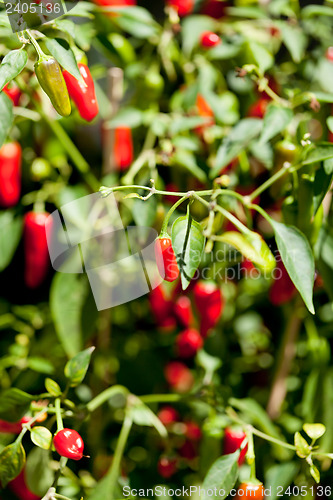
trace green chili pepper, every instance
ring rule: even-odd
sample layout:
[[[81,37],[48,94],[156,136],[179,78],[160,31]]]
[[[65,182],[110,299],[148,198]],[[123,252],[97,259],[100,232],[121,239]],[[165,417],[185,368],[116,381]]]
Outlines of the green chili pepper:
[[[299,173],[298,201],[298,210],[297,225],[300,230],[309,238],[311,231],[311,220],[313,216],[313,205],[314,183],[313,178],[307,174],[303,174]]]
[[[66,85],[60,66],[56,60],[52,57],[45,56],[38,60],[35,65],[35,72],[38,80],[42,88],[50,99],[52,104],[58,113],[62,116],[69,116],[71,112],[71,106],[68,91]]]

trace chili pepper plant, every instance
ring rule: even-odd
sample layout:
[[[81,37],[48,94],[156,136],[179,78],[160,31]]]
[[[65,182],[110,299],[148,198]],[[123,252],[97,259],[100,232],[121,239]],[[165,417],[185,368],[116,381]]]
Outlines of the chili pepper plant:
[[[222,0],[141,0],[99,0],[79,2],[64,14],[40,25],[32,8],[53,9],[37,1],[22,18],[21,31],[13,32],[3,3],[0,14],[0,348],[0,496],[2,500],[95,500],[159,496],[156,488],[166,488],[164,497],[171,498],[178,489],[203,488],[200,497],[330,498],[332,493],[333,415],[331,351],[333,338],[333,231],[332,227],[333,129],[333,10],[330,2]],[[48,215],[66,206],[73,228],[89,234],[89,212],[67,208],[90,194],[117,208],[124,226],[154,229],[154,249],[159,282],[139,298],[99,311],[85,269],[74,274],[50,262],[49,244],[56,226]]]

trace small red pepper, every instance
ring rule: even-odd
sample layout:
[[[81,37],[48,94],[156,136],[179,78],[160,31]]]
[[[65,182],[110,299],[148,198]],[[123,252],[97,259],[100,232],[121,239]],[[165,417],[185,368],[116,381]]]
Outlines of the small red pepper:
[[[156,323],[158,327],[159,327],[165,331],[172,331],[176,328],[177,324],[176,320],[173,315],[173,302],[167,298],[163,289],[162,285],[159,285],[151,291],[148,298],[149,298],[150,307]]]
[[[194,0],[167,0],[167,2],[166,2],[168,6],[174,8],[178,13],[179,17],[184,17],[188,15],[193,11],[194,5]]]
[[[192,324],[193,320],[192,304],[190,299],[186,296],[180,296],[176,301],[174,305],[174,313],[179,322],[183,327],[187,328]]]
[[[171,406],[164,406],[158,413],[157,415],[161,422],[166,426],[167,426],[180,420],[179,414],[176,409]]]
[[[221,42],[221,38],[215,33],[210,31],[206,31],[201,34],[201,39],[200,37],[201,45],[204,48],[210,48],[219,45]]]
[[[189,421],[185,423],[186,428],[185,432],[185,436],[191,441],[198,441],[201,439],[202,435],[201,429],[197,423],[192,421]]]
[[[82,438],[77,431],[68,428],[64,428],[57,433],[54,438],[53,441],[54,446],[59,455],[75,460],[79,460],[83,458],[84,443]]]
[[[21,168],[22,152],[20,144],[16,142],[11,142],[3,145],[0,150],[0,206],[7,208],[15,206],[18,202],[20,198],[21,186]]]
[[[26,479],[25,468],[24,468],[17,477],[10,482],[8,483],[8,487],[14,494],[18,499],[23,500],[40,500],[40,496],[35,495],[34,493],[29,490],[27,486]]]
[[[94,0],[97,5],[108,7],[115,7],[122,6],[120,7],[131,6],[135,6],[136,4],[136,0]]]
[[[333,62],[333,47],[331,46],[330,48],[329,46],[326,52],[326,59],[332,62]]]
[[[224,302],[221,290],[214,282],[208,281],[200,281],[195,284],[193,291],[195,304],[201,317],[201,322],[200,333],[204,338],[210,330],[214,328],[222,314],[224,306]]]
[[[178,278],[179,274],[179,270],[175,254],[173,249],[172,244],[171,238],[167,237],[163,237],[157,239],[155,243],[155,252],[156,260],[158,268],[160,274],[163,279],[169,282],[173,282]]]
[[[63,71],[63,75],[65,80],[69,95],[74,102],[82,118],[90,123],[97,115],[99,111],[98,103],[96,98],[94,82],[89,69],[85,64],[79,62],[78,66],[80,73],[83,79],[84,83],[79,81],[67,71]]]
[[[236,497],[235,498],[236,500],[240,500],[246,498],[250,498],[254,500],[263,500],[265,495],[264,491],[264,487],[263,484],[258,482],[256,483],[244,482],[240,484],[239,488],[238,488]]]
[[[199,332],[193,328],[189,328],[180,333],[177,337],[176,340],[177,351],[180,357],[185,358],[190,358],[195,356],[198,351],[202,348],[203,344],[203,340]]]
[[[11,85],[11,87],[9,87],[9,84],[6,84],[3,89],[3,91],[12,101],[14,105],[14,106],[18,106],[20,98],[22,94],[22,93],[19,88],[19,87],[14,84]]]
[[[166,365],[165,370],[165,377],[167,381],[171,387],[179,392],[183,393],[189,391],[193,385],[194,381],[193,375],[188,367],[184,363],[177,361],[171,361]]]
[[[282,305],[290,301],[295,295],[297,291],[284,266],[282,260],[279,260],[276,268],[274,272],[275,277],[269,293],[269,297],[270,301],[273,305],[278,306]]]
[[[24,239],[25,261],[25,273],[24,275],[26,287],[33,289],[41,285],[47,275],[50,261],[46,235],[46,223],[49,231],[53,227],[49,225],[53,222],[48,218],[49,214],[47,213],[30,212],[26,214],[24,222]]]
[[[158,472],[163,478],[167,479],[171,477],[176,473],[177,469],[177,463],[175,458],[165,456],[161,456],[159,460],[157,466]]]
[[[245,432],[241,428],[235,427],[229,427],[225,429],[224,437],[224,441],[223,454],[225,455],[233,453],[239,449],[243,443],[247,436]],[[246,454],[247,453],[248,445],[246,445],[241,451],[238,460],[238,464],[241,465],[244,463]]]
[[[124,127],[117,127],[114,132],[114,160],[115,166],[117,170],[125,170],[132,164],[134,157],[134,149],[133,145],[132,132],[131,128],[122,126]]]
[[[269,102],[266,98],[262,97],[252,104],[249,109],[247,114],[249,117],[258,118],[263,118],[266,112],[266,109],[269,103]]]
[[[197,444],[192,442],[193,441],[186,440],[179,449],[178,452],[180,456],[188,460],[192,460],[198,456]]]
[[[31,417],[23,417],[17,422],[9,422],[4,420],[0,420],[0,433],[2,433],[19,434],[22,430],[22,425],[28,423],[31,419]]]
[[[201,13],[208,16],[212,17],[216,19],[219,19],[225,15],[225,11],[228,6],[228,2],[227,1],[217,0],[206,0],[203,5],[201,9]]]

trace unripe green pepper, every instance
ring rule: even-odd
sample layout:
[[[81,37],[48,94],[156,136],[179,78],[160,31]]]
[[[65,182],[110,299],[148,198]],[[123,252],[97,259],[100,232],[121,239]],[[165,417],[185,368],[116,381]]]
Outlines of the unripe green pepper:
[[[311,222],[313,215],[313,210],[314,180],[310,175],[306,174],[299,174],[298,201],[298,208],[297,227],[309,238],[311,234],[312,227]]]
[[[136,57],[135,51],[132,45],[127,38],[117,33],[112,33],[108,35],[108,39],[124,63],[129,64],[135,61]]]
[[[71,112],[71,106],[68,91],[66,85],[59,63],[51,56],[40,57],[35,64],[35,72],[38,80],[42,88],[49,98],[56,111],[62,116],[69,116]]]

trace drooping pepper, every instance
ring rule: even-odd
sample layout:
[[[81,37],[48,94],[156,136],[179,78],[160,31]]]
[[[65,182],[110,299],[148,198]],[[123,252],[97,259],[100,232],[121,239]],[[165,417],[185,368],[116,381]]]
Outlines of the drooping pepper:
[[[40,496],[35,495],[34,493],[30,491],[27,485],[26,476],[26,469],[24,468],[17,477],[10,482],[8,483],[8,487],[14,494],[18,499],[31,500],[40,500]]]
[[[31,421],[31,417],[22,417],[19,421],[15,422],[9,422],[5,420],[0,420],[0,433],[9,434],[19,434],[22,430],[22,426],[27,423]]]
[[[193,320],[193,316],[191,300],[186,296],[180,296],[176,301],[174,305],[174,313],[181,325],[187,328],[192,324]]]
[[[157,239],[155,243],[155,252],[156,260],[158,268],[160,274],[163,279],[169,282],[173,282],[178,278],[179,274],[179,270],[175,254],[172,246],[172,242],[170,237],[163,237]]]
[[[179,17],[184,17],[188,15],[193,11],[194,5],[194,1],[192,0],[167,0],[167,5],[175,9],[178,13]]]
[[[226,427],[224,435],[224,439],[223,454],[225,455],[233,453],[238,450],[246,439],[246,434],[241,428],[235,427]],[[240,452],[238,460],[238,464],[241,465],[244,463],[246,454],[247,453],[248,445],[246,444],[244,448]]]
[[[75,460],[79,460],[83,458],[84,443],[82,438],[77,431],[72,429],[66,428],[59,431],[53,439],[53,443],[56,450],[61,456]]]
[[[94,82],[89,69],[85,64],[79,63],[78,66],[79,70],[84,82],[83,84],[67,71],[63,71],[63,75],[66,83],[70,98],[73,100],[82,118],[87,121],[92,121],[97,115],[99,111],[98,103],[96,98]]]
[[[3,92],[11,99],[14,105],[14,106],[18,106],[20,98],[22,94],[22,93],[19,88],[19,87],[14,84],[9,87],[9,83],[8,85],[7,83],[3,89]]]
[[[117,127],[114,132],[114,162],[116,169],[121,171],[125,170],[132,164],[134,157],[134,152],[132,134],[132,130],[128,127]]]
[[[193,291],[195,303],[201,318],[200,333],[204,338],[208,333],[217,323],[223,311],[224,305],[223,297],[220,288],[213,282],[208,282],[200,281],[195,284]]]
[[[188,328],[182,332],[177,336],[176,341],[177,352],[180,357],[185,358],[191,358],[195,356],[198,351],[202,348],[203,344],[203,340],[200,334],[196,329],[192,328]]]
[[[20,144],[16,142],[12,142],[3,145],[0,150],[0,206],[7,208],[15,206],[19,201],[21,189],[21,164],[22,152]]]
[[[35,72],[38,80],[42,88],[51,100],[51,102],[55,109],[60,115],[65,117],[70,115],[71,111],[71,106],[68,91],[66,85],[59,63],[53,57],[44,55],[35,63]]]
[[[48,219],[49,213],[30,212],[26,214],[24,222],[24,240],[25,262],[25,273],[24,275],[25,283],[28,288],[34,289],[42,284],[47,275],[50,261],[47,242],[46,231],[52,230],[52,220]]]

